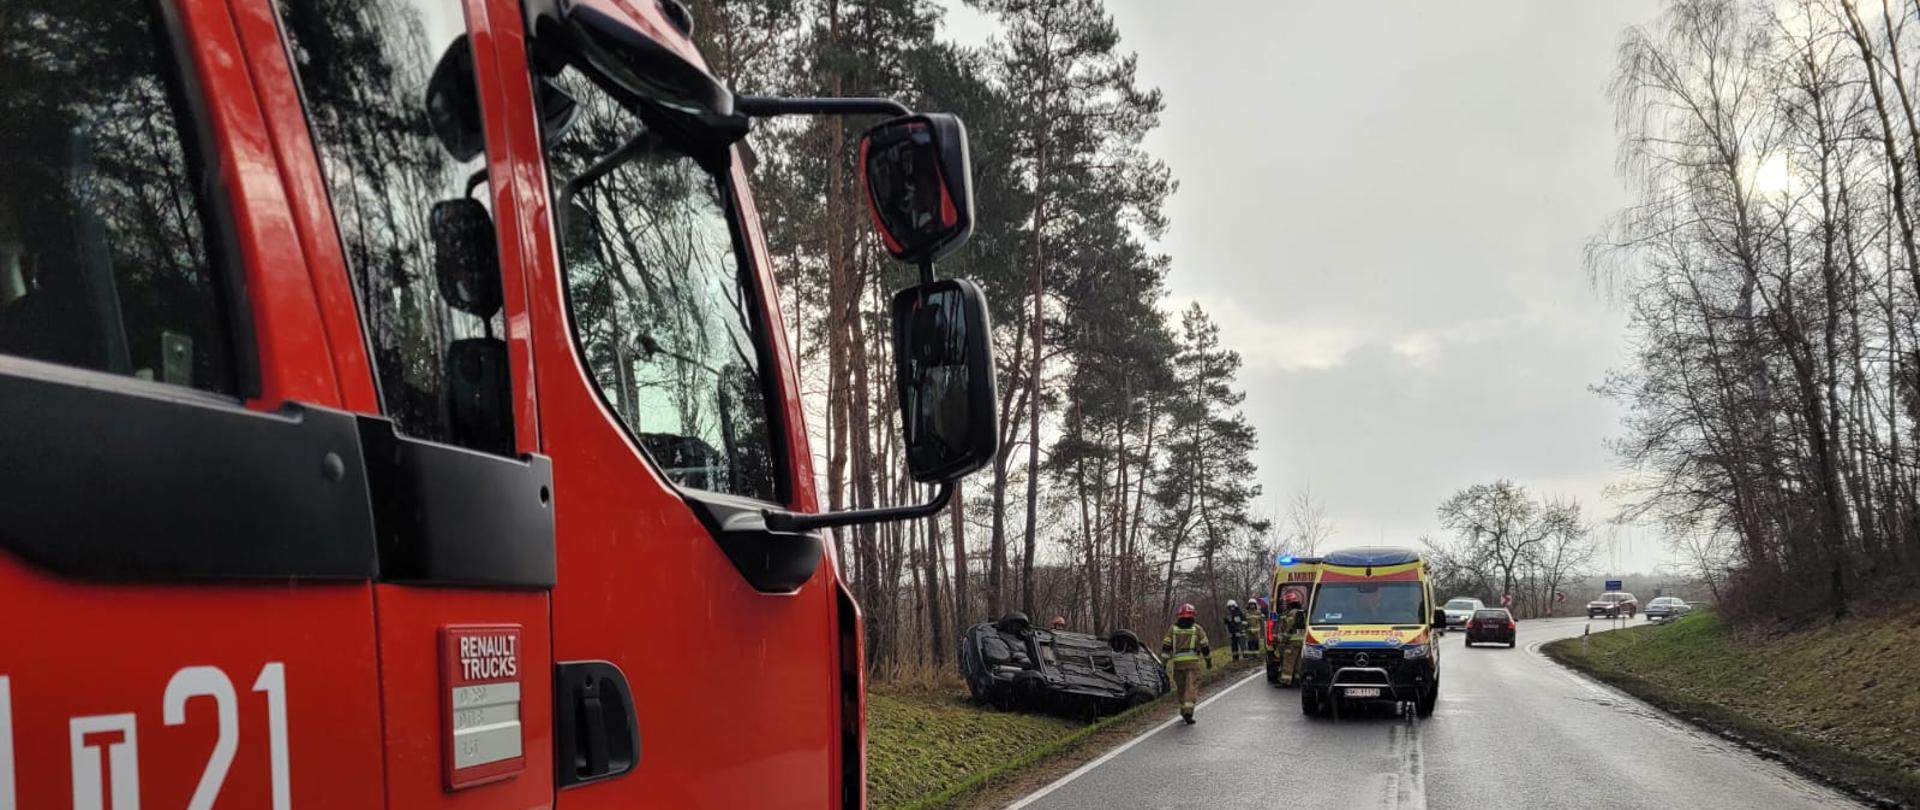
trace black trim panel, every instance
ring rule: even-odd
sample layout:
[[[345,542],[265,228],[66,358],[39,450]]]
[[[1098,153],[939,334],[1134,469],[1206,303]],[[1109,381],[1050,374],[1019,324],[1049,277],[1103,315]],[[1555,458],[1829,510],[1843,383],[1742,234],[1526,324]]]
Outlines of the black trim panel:
[[[824,555],[824,546],[819,534],[802,529],[770,527],[769,515],[784,514],[757,500],[683,488],[680,494],[742,576],[755,590],[765,593],[793,593],[811,579]]]
[[[0,356],[0,524],[0,551],[60,574],[92,580],[139,581],[338,579],[492,587],[550,588],[556,579],[551,462],[545,456],[511,459],[398,436],[390,420],[294,403],[273,414],[250,410],[230,398],[131,378]]]
[[[556,583],[556,566],[551,463],[547,457],[535,455],[524,461],[401,436],[388,419],[362,416],[359,420],[379,540],[378,547],[382,581],[428,584],[549,588]]]
[[[34,564],[66,575],[107,580],[318,579],[370,579],[377,573],[368,490],[354,415],[293,404],[276,414],[251,411],[228,399],[142,381],[0,358],[0,499],[0,547]],[[11,373],[15,365],[49,370],[30,377]]]

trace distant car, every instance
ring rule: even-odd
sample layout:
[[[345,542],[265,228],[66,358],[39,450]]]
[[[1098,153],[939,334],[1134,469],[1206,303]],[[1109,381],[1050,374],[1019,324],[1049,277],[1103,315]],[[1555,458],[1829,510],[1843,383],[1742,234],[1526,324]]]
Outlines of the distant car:
[[[1678,597],[1657,597],[1649,602],[1644,612],[1647,621],[1664,621],[1674,619],[1686,614],[1691,611],[1693,607]]]
[[[1450,600],[1442,606],[1446,621],[1445,629],[1464,627],[1475,612],[1485,608],[1484,603],[1478,599],[1463,597],[1457,597]]]
[[[1611,591],[1602,594],[1599,598],[1589,602],[1587,606],[1587,614],[1589,619],[1602,616],[1611,617],[1625,616],[1630,619],[1635,615],[1638,609],[1637,599],[1629,592]]]
[[[1477,643],[1504,643],[1510,648],[1516,645],[1516,623],[1507,610],[1499,608],[1489,608],[1475,611],[1465,625],[1466,634],[1465,643],[1470,647]]]
[[[1107,714],[1149,701],[1171,690],[1163,662],[1131,631],[1117,630],[1104,639],[1088,634],[1033,627],[1025,614],[1013,611],[995,622],[977,624],[968,630],[960,644],[959,666],[975,701],[1006,707],[1076,714]]]

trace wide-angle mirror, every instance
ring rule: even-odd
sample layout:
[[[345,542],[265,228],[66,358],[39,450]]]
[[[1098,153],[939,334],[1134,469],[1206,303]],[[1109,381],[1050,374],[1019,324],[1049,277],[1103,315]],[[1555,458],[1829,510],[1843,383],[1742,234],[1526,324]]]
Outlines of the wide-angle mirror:
[[[894,118],[867,131],[859,143],[859,165],[875,224],[888,251],[899,260],[924,265],[939,260],[965,243],[973,228],[970,165],[965,129],[956,115],[931,113]]]

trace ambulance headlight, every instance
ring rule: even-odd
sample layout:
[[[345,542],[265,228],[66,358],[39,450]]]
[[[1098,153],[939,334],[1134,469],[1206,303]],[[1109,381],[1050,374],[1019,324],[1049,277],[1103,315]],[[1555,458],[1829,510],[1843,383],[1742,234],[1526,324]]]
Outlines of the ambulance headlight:
[[[1406,659],[1417,659],[1424,658],[1428,655],[1429,649],[1429,645],[1425,644],[1411,644],[1402,647],[1403,657]]]
[[[1302,655],[1304,659],[1322,659],[1324,655],[1324,649],[1322,645],[1304,645],[1302,649]]]

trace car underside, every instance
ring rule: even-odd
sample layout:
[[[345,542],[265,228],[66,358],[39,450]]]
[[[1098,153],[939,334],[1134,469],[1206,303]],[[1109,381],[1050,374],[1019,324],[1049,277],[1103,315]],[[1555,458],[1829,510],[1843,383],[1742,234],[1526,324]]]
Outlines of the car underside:
[[[1015,612],[995,622],[976,624],[961,639],[959,665],[974,700],[1006,708],[1082,715],[1111,713],[1152,700],[1171,689],[1163,663],[1130,631],[1118,630],[1104,638],[1082,633],[1032,627],[1025,615]]]

